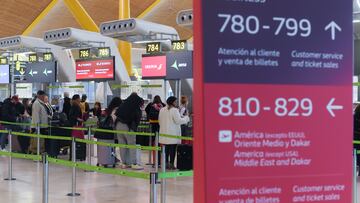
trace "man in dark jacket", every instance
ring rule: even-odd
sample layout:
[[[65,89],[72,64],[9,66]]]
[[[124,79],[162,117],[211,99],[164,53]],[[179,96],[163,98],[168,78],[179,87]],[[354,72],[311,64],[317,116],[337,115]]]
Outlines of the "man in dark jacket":
[[[1,116],[2,114],[1,120],[7,122],[11,122],[15,123],[17,120],[16,102],[16,98],[14,97],[10,98],[5,99],[4,103],[1,109]],[[6,146],[7,134],[2,134],[0,140],[0,145],[1,149],[4,149]],[[4,128],[8,130],[16,131],[17,130],[17,126],[16,125],[8,124],[4,124]]]

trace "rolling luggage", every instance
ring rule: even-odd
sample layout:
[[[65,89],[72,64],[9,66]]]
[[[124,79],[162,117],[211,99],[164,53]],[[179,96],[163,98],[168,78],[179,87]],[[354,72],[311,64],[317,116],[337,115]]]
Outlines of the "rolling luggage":
[[[97,148],[98,166],[111,167],[115,167],[115,155],[114,148],[112,147],[103,146],[97,145]],[[114,140],[110,140],[98,139],[99,142],[112,143],[114,143]]]
[[[185,171],[192,170],[193,168],[193,147],[190,145],[178,145],[177,150],[177,169],[181,171]]]
[[[86,144],[84,143],[76,142],[76,160],[79,161],[85,161],[86,159]],[[69,161],[70,160],[72,160],[72,147],[70,147]]]
[[[22,151],[22,149],[18,139],[18,137],[19,136],[15,135],[10,136],[12,137],[12,152],[16,152],[21,153]]]

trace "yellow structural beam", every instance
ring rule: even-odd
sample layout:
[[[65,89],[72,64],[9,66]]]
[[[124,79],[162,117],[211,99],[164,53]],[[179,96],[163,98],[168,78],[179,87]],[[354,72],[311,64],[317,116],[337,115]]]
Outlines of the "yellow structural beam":
[[[146,16],[150,11],[152,11],[153,8],[158,5],[161,1],[162,0],[157,0],[153,3],[139,15],[137,18],[142,18]]]
[[[93,20],[83,7],[78,0],[64,0],[65,5],[66,5],[72,14],[73,16],[83,29],[90,31],[97,32],[99,32],[99,29],[95,22]]]
[[[25,30],[22,34],[22,35],[26,36],[30,34],[34,29],[47,15],[58,2],[58,0],[52,0],[48,5],[39,15]]]
[[[120,41],[118,45],[118,47],[119,51],[124,63],[129,76],[133,76],[134,75],[132,69],[132,54],[131,49],[132,51],[132,46],[130,43],[122,41]],[[130,17],[130,0],[119,0],[119,20],[131,18]]]

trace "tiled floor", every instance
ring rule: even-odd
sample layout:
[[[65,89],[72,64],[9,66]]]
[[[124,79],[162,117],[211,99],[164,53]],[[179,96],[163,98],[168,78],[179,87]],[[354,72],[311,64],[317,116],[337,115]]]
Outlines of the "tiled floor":
[[[49,203],[104,203],[108,202],[131,203],[145,203],[149,202],[149,181],[145,180],[94,173],[87,173],[79,170],[77,174],[77,192],[81,193],[81,196],[74,198],[65,196],[71,189],[71,169],[65,167],[50,165],[49,196]],[[7,177],[8,165],[7,158],[0,156],[0,202],[9,203],[40,203],[42,198],[42,165],[31,161],[14,159],[14,176],[18,179],[15,181],[4,181],[3,178]],[[192,196],[193,187],[192,178],[180,178],[167,181],[167,202],[172,203],[193,203]]]

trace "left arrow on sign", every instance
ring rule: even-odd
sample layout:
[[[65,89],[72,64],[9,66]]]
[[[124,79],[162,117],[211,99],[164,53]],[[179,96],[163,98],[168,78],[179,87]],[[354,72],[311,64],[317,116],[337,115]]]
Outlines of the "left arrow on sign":
[[[331,36],[332,40],[335,40],[336,38],[336,30],[340,31],[341,32],[342,30],[340,26],[334,21],[332,21],[325,27],[325,31],[329,30],[330,28],[331,30]]]
[[[328,104],[327,107],[326,107],[332,117],[336,117],[335,112],[334,114],[334,110],[342,110],[344,107],[340,105],[334,105],[335,99],[336,98],[332,98]]]

